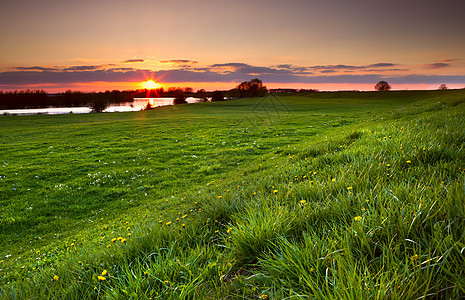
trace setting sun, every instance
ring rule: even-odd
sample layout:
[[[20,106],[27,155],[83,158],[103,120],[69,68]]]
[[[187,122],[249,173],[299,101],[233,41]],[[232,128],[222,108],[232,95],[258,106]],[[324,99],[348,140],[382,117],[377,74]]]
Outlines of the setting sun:
[[[156,89],[161,87],[161,85],[152,80],[147,80],[149,81],[142,82],[141,84],[143,88],[148,89]]]

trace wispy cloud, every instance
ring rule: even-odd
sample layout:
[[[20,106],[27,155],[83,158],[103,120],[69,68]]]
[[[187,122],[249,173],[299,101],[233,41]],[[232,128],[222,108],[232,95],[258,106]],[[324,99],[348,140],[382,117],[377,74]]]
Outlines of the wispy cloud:
[[[445,68],[450,66],[450,64],[442,62],[436,62],[438,63],[434,63],[423,65],[426,67],[424,68],[431,69],[436,69]]]
[[[102,68],[102,65],[92,65],[90,66],[75,66],[69,67],[64,69],[64,71],[89,71],[96,70]]]
[[[355,70],[365,70],[373,68],[377,68],[377,70],[381,70],[385,68],[389,68],[393,67],[398,66],[398,64],[390,63],[374,63],[376,64],[363,65],[359,66],[351,65],[337,64],[339,65],[322,65],[307,67],[310,69],[318,71],[325,71],[332,70],[336,71]],[[389,69],[392,71],[394,69]]]
[[[160,61],[160,63],[165,64],[197,64],[198,62],[199,61],[187,60],[181,59],[178,59],[174,60],[166,60]]]
[[[128,59],[123,62],[124,63],[141,63],[145,62],[145,59]]]
[[[15,67],[16,70],[20,70],[37,71],[52,71],[59,70],[58,68],[54,67],[46,67],[35,66],[31,67]]]
[[[420,75],[408,74],[406,69],[398,68],[399,64],[389,63],[377,63],[358,66],[341,64],[331,65],[312,66],[308,67],[289,64],[283,64],[272,66],[259,66],[238,62],[219,63],[203,67],[197,66],[184,67],[187,60],[175,60],[178,64],[175,68],[155,71],[151,70],[134,68],[127,68],[120,64],[79,66],[74,66],[63,68],[42,67],[38,66],[30,67],[17,67],[14,71],[0,72],[0,88],[6,88],[10,89],[19,86],[45,84],[58,84],[104,82],[136,82],[146,80],[148,74],[154,74],[161,82],[168,83],[201,82],[240,82],[258,77],[266,83],[374,83],[380,80],[386,80],[391,83],[450,83],[465,84],[465,75]],[[438,68],[442,68],[445,61],[427,65],[434,65]],[[421,70],[421,66],[416,66],[417,70]]]

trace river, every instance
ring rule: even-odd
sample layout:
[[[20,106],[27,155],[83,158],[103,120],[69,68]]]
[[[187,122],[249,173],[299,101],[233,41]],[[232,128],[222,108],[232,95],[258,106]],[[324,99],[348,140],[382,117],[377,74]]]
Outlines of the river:
[[[157,107],[162,106],[173,105],[174,98],[134,98],[134,102],[125,102],[118,104],[112,104],[107,107],[103,112],[123,112],[138,111],[143,110],[149,102],[152,107]],[[0,110],[0,115],[23,115],[46,114],[89,113],[92,111],[89,107],[49,107],[47,108],[21,109],[16,109]],[[190,97],[185,100],[189,103],[197,103],[201,101],[201,99]]]

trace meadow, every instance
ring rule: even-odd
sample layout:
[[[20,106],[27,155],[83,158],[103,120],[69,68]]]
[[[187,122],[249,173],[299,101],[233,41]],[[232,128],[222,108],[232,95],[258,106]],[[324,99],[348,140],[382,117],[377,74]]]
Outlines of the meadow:
[[[96,299],[459,299],[465,296],[465,90],[440,91],[344,92],[269,96],[261,98],[162,107],[151,111],[70,115],[0,116],[0,298],[5,299]]]

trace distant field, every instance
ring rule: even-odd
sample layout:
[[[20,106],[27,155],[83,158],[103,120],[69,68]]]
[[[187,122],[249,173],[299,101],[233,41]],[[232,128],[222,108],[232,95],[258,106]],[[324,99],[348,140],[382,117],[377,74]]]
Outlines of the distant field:
[[[458,298],[465,297],[465,128],[465,90],[445,91],[362,92],[317,93],[172,106],[142,112],[64,115],[0,116],[0,296],[4,298],[28,298],[32,297],[192,299],[245,298],[375,298],[413,299],[429,296]]]

